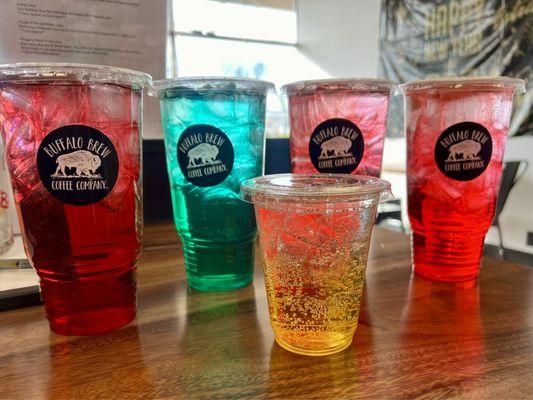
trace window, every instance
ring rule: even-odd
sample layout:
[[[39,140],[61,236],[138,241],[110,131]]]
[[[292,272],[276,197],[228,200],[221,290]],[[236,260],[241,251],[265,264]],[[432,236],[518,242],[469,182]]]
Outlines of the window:
[[[255,78],[270,81],[279,86],[291,82],[305,79],[324,78],[328,75],[299,52],[297,46],[297,19],[294,0],[172,0],[172,18],[167,67],[167,76],[226,76]],[[267,135],[271,137],[282,137],[288,135],[288,128],[281,104],[275,96],[270,96],[267,105]]]
[[[211,0],[173,0],[172,6],[171,43],[169,66],[167,70],[169,76],[197,76],[201,75],[247,77],[271,81],[278,85],[298,80],[327,76],[324,72],[301,54],[297,48],[297,20],[294,5],[295,0],[233,0],[229,1]]]

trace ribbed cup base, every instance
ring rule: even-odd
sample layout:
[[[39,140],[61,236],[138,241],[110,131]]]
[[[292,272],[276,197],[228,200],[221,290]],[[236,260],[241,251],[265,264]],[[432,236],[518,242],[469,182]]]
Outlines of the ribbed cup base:
[[[254,259],[254,251],[255,235],[238,241],[220,243],[195,241],[188,239],[182,239],[187,277],[190,287],[203,291],[222,291],[238,289],[251,283],[253,279]]]
[[[350,333],[323,333],[320,338],[320,334],[308,335],[304,334],[306,333],[275,330],[275,340],[284,349],[297,354],[313,356],[322,356],[334,354],[342,351],[349,347],[353,340],[354,335],[354,331],[350,329]]]
[[[40,284],[45,307],[51,330],[62,335],[91,335],[105,333],[121,327],[128,323],[136,316],[136,285],[135,270],[131,269],[127,272],[111,276],[86,278],[79,280],[58,280],[42,277]]]
[[[452,233],[446,236],[439,232],[439,234],[432,234],[429,231],[424,234],[412,233],[412,244],[413,266],[415,273],[429,279],[437,281],[458,282],[475,280],[479,273],[480,264],[484,241],[484,236]]]

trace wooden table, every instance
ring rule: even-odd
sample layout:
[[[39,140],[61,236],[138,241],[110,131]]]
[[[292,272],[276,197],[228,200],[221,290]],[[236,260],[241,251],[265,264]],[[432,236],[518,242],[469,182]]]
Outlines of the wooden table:
[[[288,352],[275,345],[269,323],[262,274],[258,267],[254,285],[234,292],[204,293],[187,290],[182,257],[173,227],[169,224],[147,226],[145,248],[139,264],[138,317],[132,324],[112,333],[94,337],[64,337],[50,332],[41,307],[37,307],[0,313],[0,399],[166,398],[203,399],[231,398],[316,399],[340,398],[405,399],[417,398],[522,399],[533,397],[533,269],[489,258],[484,259],[480,281],[469,286],[433,283],[410,275],[408,237],[391,231],[376,228],[368,268],[365,301],[353,345],[345,352],[322,358],[299,356]]]

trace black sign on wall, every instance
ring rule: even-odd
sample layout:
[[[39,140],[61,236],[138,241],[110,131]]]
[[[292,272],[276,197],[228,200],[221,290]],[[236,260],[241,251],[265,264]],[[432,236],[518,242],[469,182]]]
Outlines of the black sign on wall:
[[[449,76],[506,76],[526,79],[528,91],[533,93],[533,86],[530,82],[530,73],[533,62],[533,1],[529,0],[382,0],[379,73],[382,77],[402,83],[415,80]],[[517,131],[509,133],[518,135],[533,134],[533,120],[531,110],[531,96],[518,96],[514,109],[513,126],[518,126]],[[391,100],[388,127],[388,131],[391,136],[397,137],[402,136],[403,116],[400,95]]]

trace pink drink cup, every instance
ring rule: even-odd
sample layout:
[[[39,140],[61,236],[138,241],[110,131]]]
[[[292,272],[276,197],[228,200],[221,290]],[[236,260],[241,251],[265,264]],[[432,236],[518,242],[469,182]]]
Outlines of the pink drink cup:
[[[323,80],[292,83],[283,87],[282,92],[287,96],[291,130],[290,141],[291,169],[295,173],[338,173],[380,176],[390,91],[394,86],[391,82],[373,79],[345,79],[341,80]]]

